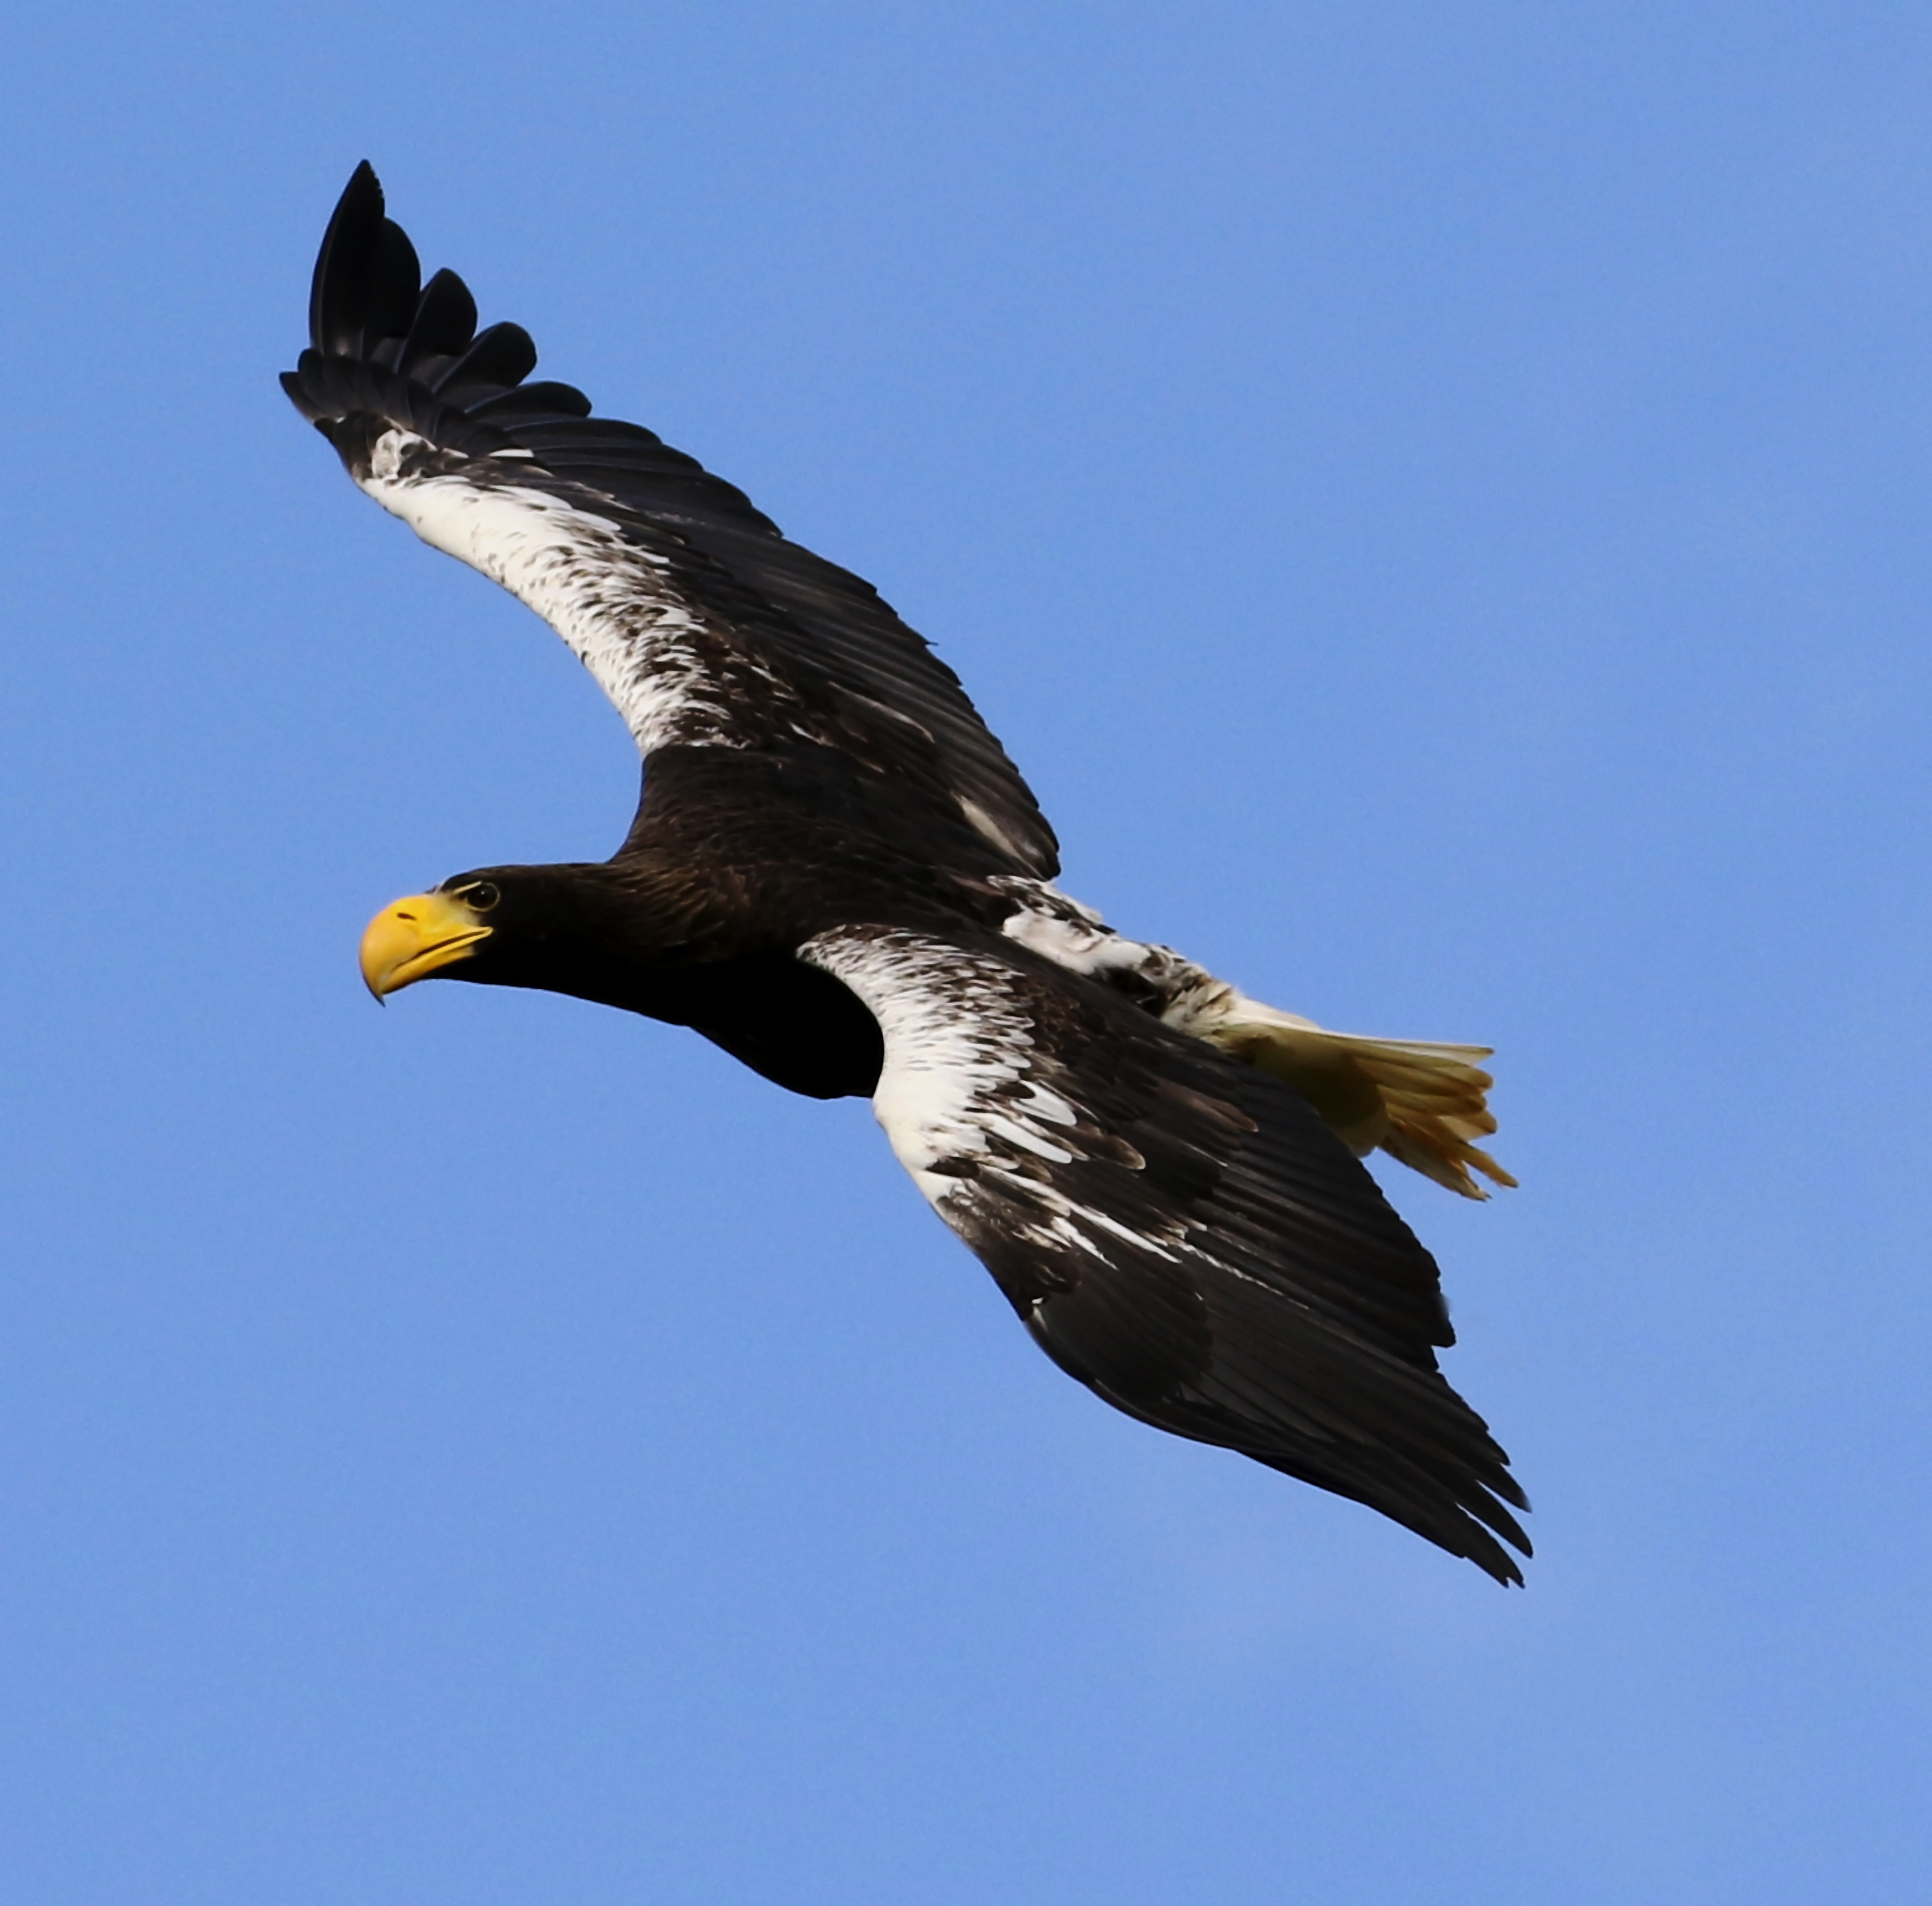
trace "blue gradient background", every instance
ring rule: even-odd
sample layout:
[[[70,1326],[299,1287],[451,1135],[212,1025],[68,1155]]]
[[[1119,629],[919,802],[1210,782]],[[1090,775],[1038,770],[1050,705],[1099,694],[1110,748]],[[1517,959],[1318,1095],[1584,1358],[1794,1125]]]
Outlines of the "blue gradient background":
[[[1927,602],[1932,598],[1932,19],[1903,4],[712,4],[9,9],[5,22],[0,841],[0,1895],[32,1906],[534,1906],[534,1902],[1528,1902],[1904,1901],[1928,1888],[1928,1788]],[[608,853],[635,796],[628,741],[586,676],[527,614],[373,509],[281,398],[322,223],[364,154],[422,250],[536,334],[546,366],[740,482],[794,535],[872,580],[960,670],[1060,826],[1073,891],[1282,1003],[1347,1028],[1493,1041],[1513,1194],[1478,1209],[1401,1173],[1394,1193],[1442,1260],[1463,1338],[1449,1371],[1498,1428],[1538,1506],[1530,1588],[1510,1595],[1371,1514],[1118,1418],[1052,1370],[902,1176],[862,1106],[790,1101],[689,1036],[560,999],[435,986],[371,1007],[352,951],[378,904],[471,864]]]

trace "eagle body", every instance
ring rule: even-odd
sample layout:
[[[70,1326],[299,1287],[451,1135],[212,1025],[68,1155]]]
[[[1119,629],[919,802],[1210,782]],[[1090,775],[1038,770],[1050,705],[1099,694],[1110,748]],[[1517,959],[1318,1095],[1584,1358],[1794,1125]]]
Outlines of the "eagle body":
[[[693,1029],[778,1086],[814,1098],[866,1095],[914,1182],[986,1266],[1030,1335],[1060,1367],[1126,1413],[1369,1504],[1505,1582],[1520,1581],[1522,1497],[1486,1426],[1440,1375],[1436,1350],[1453,1342],[1436,1265],[1358,1161],[1376,1146],[1465,1195],[1483,1196],[1473,1174],[1513,1182],[1474,1141],[1492,1131],[1482,1048],[1340,1035],[1257,1001],[1170,949],[1125,937],[1058,888],[1058,844],[1035,799],[950,672],[866,583],[791,543],[738,491],[639,427],[598,418],[572,386],[530,381],[536,347],[514,324],[481,329],[468,288],[446,270],[427,280],[366,164],[352,177],[326,234],[310,295],[310,344],[283,383],[364,490],[427,541],[508,588],[562,637],[624,717],[645,760],[642,798],[622,847],[608,862],[472,869],[383,910],[364,936],[362,971],[378,997],[431,976],[548,990]]]

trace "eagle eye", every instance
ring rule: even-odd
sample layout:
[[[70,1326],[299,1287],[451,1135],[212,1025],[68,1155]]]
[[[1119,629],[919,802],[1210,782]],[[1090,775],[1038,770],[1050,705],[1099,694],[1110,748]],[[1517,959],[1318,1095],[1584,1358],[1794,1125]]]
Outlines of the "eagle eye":
[[[500,898],[500,891],[494,884],[486,881],[477,883],[464,889],[459,897],[473,912],[488,911],[496,905]]]

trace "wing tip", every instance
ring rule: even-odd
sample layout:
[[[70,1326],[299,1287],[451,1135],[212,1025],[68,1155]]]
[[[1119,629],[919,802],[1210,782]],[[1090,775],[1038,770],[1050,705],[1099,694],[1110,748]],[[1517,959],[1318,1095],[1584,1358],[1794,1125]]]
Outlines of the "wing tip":
[[[340,350],[349,304],[365,296],[386,214],[383,190],[370,160],[360,160],[336,202],[320,247],[312,278],[310,305],[310,334],[312,348],[326,353]],[[352,329],[359,339],[362,319],[358,313]]]
[[[505,322],[477,334],[474,298],[454,273],[440,271],[424,286],[417,254],[406,232],[387,217],[383,188],[371,163],[359,160],[334,208],[319,248],[311,283],[308,347],[279,381],[293,404],[350,458],[338,427],[358,418],[375,418],[431,436],[443,448],[474,454],[504,447],[509,437],[490,421],[468,414],[478,404],[511,396],[536,364],[536,346],[521,326]],[[589,400],[566,386],[546,386],[542,403],[563,414],[588,414]]]

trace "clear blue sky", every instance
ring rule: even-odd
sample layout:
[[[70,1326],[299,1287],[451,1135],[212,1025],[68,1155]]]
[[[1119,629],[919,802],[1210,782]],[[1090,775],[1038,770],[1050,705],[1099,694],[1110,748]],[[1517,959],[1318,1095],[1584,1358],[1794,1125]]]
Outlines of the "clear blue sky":
[[[0,971],[0,1895],[27,1906],[760,1906],[1897,1902],[1927,1893],[1928,1668],[1928,744],[1932,727],[1932,18],[1905,4],[769,5],[54,7],[21,1],[4,22],[0,757],[8,909]],[[960,670],[1059,825],[1072,890],[1282,1004],[1346,1028],[1494,1043],[1502,1156],[1524,1187],[1479,1209],[1402,1173],[1394,1194],[1442,1259],[1463,1339],[1448,1368],[1508,1444],[1538,1509],[1529,1588],[1510,1594],[1369,1513],[1114,1416],[1050,1368],[894,1164],[864,1105],[790,1100],[689,1036],[559,999],[428,986],[377,1011],[356,978],[356,939],[379,904],[466,865],[608,853],[635,796],[630,744],[587,677],[536,621],[360,499],[274,383],[300,345],[316,240],[353,163],[370,157],[423,253],[536,334],[545,366],[740,482],[791,533],[872,579]]]

